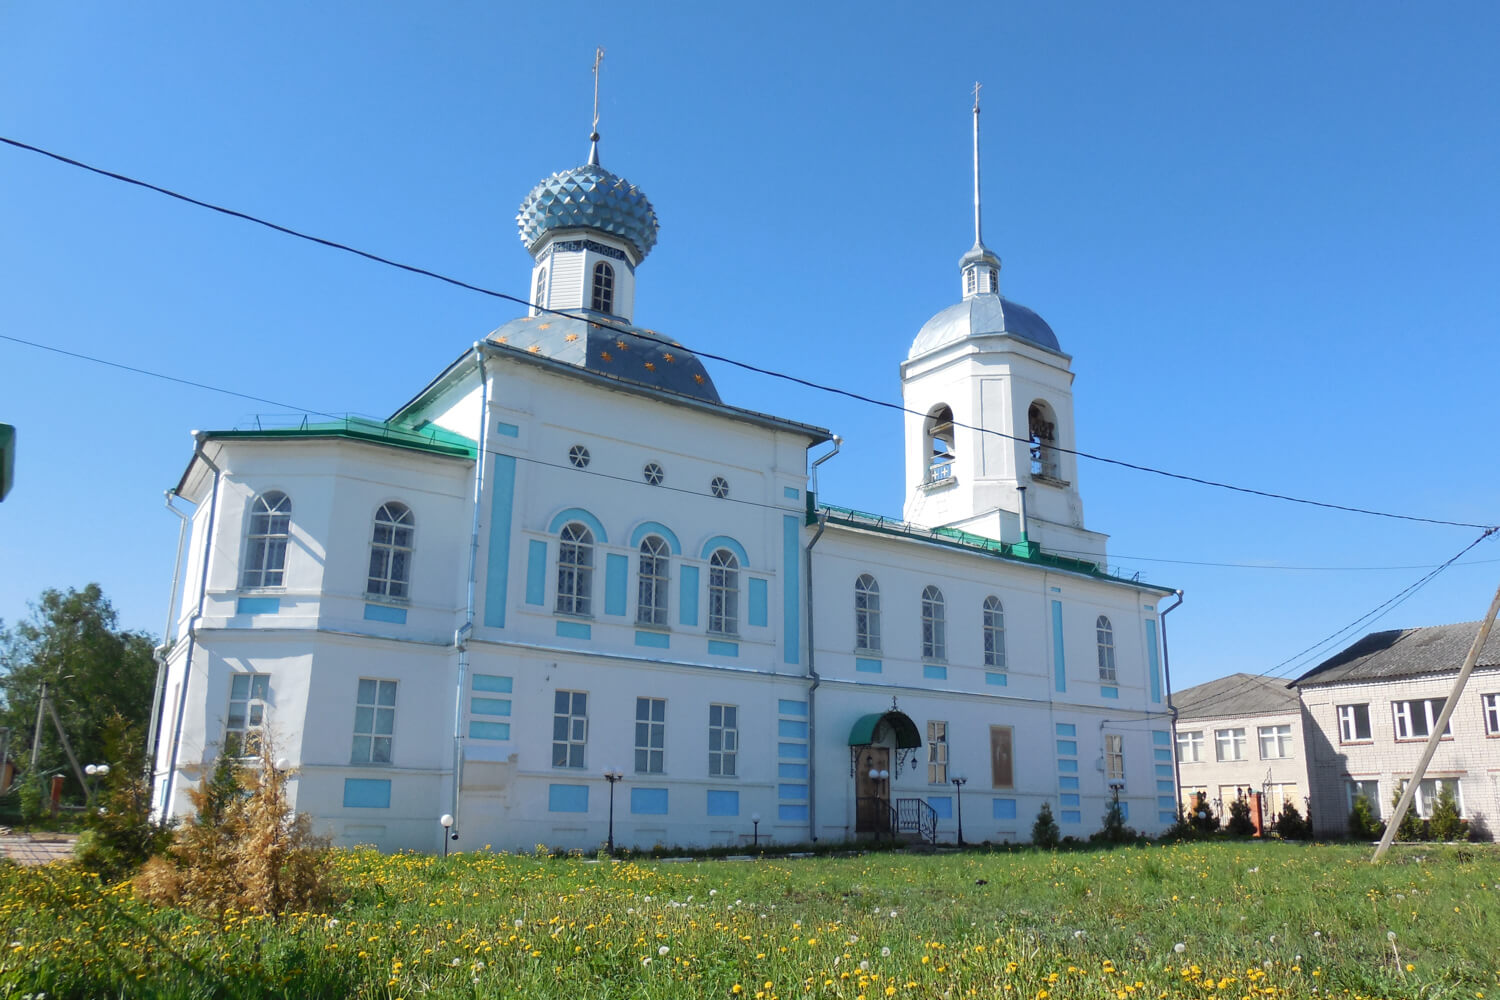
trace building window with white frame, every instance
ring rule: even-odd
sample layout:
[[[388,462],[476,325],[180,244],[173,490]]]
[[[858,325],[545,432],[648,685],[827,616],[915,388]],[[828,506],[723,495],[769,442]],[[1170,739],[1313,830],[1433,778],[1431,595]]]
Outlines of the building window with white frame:
[[[1112,624],[1107,616],[1099,615],[1096,621],[1097,656],[1100,681],[1114,685],[1117,680]]]
[[[1372,738],[1368,703],[1358,704],[1340,705],[1337,709],[1340,739],[1340,743],[1368,742]]]
[[[538,315],[546,304],[545,300],[546,280],[547,273],[545,268],[538,270],[535,286],[533,305],[536,307],[534,313]]]
[[[1228,761],[1238,761],[1246,759],[1247,737],[1245,728],[1230,728],[1215,730],[1217,760],[1221,762]]]
[[[1443,709],[1445,699],[1438,698],[1393,702],[1392,705],[1396,740],[1403,740],[1425,738],[1431,734]],[[1451,738],[1451,723],[1443,732],[1443,736]]]
[[[1500,736],[1500,694],[1483,694],[1482,699],[1482,707],[1484,719],[1485,732],[1487,736]]]
[[[380,507],[375,516],[366,591],[370,596],[404,601],[409,595],[410,569],[414,530],[414,515],[407,506],[398,502],[388,502]]]
[[[1109,782],[1123,782],[1125,777],[1123,745],[1123,734],[1104,734],[1104,751],[1106,778]]]
[[[665,628],[668,624],[669,576],[669,564],[670,550],[666,542],[658,536],[650,535],[642,540],[639,550],[638,577],[638,624]]]
[[[1346,782],[1347,804],[1348,810],[1353,811],[1356,800],[1363,798],[1368,806],[1372,818],[1379,820],[1381,816],[1381,799],[1379,793],[1379,783],[1377,779],[1351,779]]]
[[[665,699],[638,697],[636,701],[635,726],[635,769],[636,773],[657,774],[662,773],[664,769]]]
[[[1177,760],[1181,763],[1194,763],[1201,762],[1205,759],[1204,750],[1204,735],[1202,731],[1179,731],[1176,738]]]
[[[948,780],[948,767],[949,751],[946,721],[928,720],[927,725],[928,769],[928,780],[930,784],[946,784]]]
[[[1465,816],[1460,778],[1452,777],[1440,777],[1438,778],[1424,778],[1418,785],[1412,805],[1422,819],[1431,819],[1434,808],[1445,790],[1452,794],[1459,816]],[[1400,784],[1403,789],[1406,782],[1402,780]]]
[[[585,766],[584,754],[587,743],[588,727],[587,709],[588,693],[579,691],[557,690],[555,694],[552,763],[552,767],[581,768]]]
[[[271,491],[255,497],[250,506],[251,511],[246,540],[246,552],[240,587],[246,589],[281,587],[284,583],[284,575],[289,538],[292,503],[287,495],[279,491]]]
[[[862,574],[856,579],[854,591],[855,629],[855,649],[864,652],[879,652],[881,648],[880,605],[880,592],[878,582],[871,574]]]
[[[397,681],[362,678],[358,681],[351,762],[358,764],[389,764],[392,760],[392,746],[397,687]]]
[[[1006,668],[1004,617],[1003,607],[998,596],[991,595],[985,599],[982,610],[983,649],[985,666],[1002,671]]]
[[[229,757],[249,757],[259,754],[268,714],[270,676],[266,674],[234,673],[230,679],[230,693],[225,725],[224,752]]]
[[[1258,736],[1260,756],[1261,760],[1284,759],[1292,757],[1292,740],[1290,723],[1258,727]]]
[[[591,602],[594,556],[593,536],[590,530],[582,523],[572,522],[565,525],[561,531],[557,571],[556,613],[586,617],[591,614]]]
[[[738,725],[738,709],[735,705],[709,704],[709,751],[708,772],[711,777],[732,777],[737,775]]]
[[[718,549],[712,555],[710,560],[708,594],[709,598],[708,619],[708,628],[710,632],[727,635],[735,635],[738,631],[738,559],[729,549]]]
[[[945,602],[941,591],[935,586],[929,585],[923,591],[921,597],[922,653],[924,660],[939,661],[946,660],[946,643]]]
[[[611,265],[603,261],[596,263],[593,272],[593,280],[591,302],[592,309],[595,311],[613,314],[614,308],[615,274]]]

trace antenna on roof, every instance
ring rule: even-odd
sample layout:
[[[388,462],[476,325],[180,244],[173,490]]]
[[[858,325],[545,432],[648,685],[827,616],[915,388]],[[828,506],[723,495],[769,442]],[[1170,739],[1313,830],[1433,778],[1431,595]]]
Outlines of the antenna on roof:
[[[974,85],[973,126],[973,161],[975,246],[982,246],[981,223],[980,175],[979,133],[980,93],[983,85],[977,80]]]
[[[591,147],[588,161],[588,165],[598,165],[598,143],[600,137],[597,130],[599,118],[599,101],[598,97],[600,68],[605,51],[602,47],[596,47],[596,52],[592,70],[594,81],[594,94],[593,117],[590,138]]]

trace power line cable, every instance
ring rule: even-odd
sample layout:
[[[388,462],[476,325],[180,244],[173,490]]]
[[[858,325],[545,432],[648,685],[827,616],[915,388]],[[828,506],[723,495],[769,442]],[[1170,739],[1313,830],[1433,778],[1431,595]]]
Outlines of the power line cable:
[[[378,263],[549,314],[591,323],[598,327],[668,347],[683,346],[643,330],[629,329],[590,317],[536,305],[526,299],[498,291],[287,227],[250,214],[195,198],[137,178],[101,168],[18,140],[0,136],[0,142],[98,175],[152,191],[183,202]],[[1491,526],[1338,504],[1227,483],[1054,445],[1052,450],[1106,464],[1227,491],[1337,511],[1436,525],[1485,529]],[[923,413],[889,401],[694,348],[685,348],[694,354],[758,374],[909,415],[925,418]],[[1031,439],[954,421],[953,426],[1029,444]]]

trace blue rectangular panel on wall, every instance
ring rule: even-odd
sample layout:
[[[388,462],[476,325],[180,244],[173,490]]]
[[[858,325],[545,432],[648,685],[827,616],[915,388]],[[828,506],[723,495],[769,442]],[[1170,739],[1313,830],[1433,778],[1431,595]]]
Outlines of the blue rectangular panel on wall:
[[[1120,696],[1118,686],[1101,686],[1101,696],[1108,699],[1119,699]]]
[[[1154,745],[1161,746],[1170,747],[1171,743],[1170,733],[1167,731],[1152,731],[1152,741]]]
[[[778,744],[778,757],[780,758],[804,760],[808,758],[808,749],[806,743],[788,743],[784,742]]]
[[[1153,753],[1154,759],[1159,762],[1171,762],[1173,759],[1173,753],[1171,749],[1167,748],[1154,748]]]
[[[1162,780],[1158,779],[1156,785],[1158,793],[1171,795],[1175,793],[1175,783],[1170,780]]]
[[[768,620],[767,602],[768,598],[767,581],[759,578],[750,578],[748,587],[749,599],[749,625],[759,627],[766,627]]]
[[[364,607],[364,620],[403,625],[407,622],[407,612],[405,608],[395,607],[366,603]]]
[[[1072,737],[1076,736],[1076,725],[1068,723],[1056,723],[1055,728],[1056,736]]]
[[[526,604],[536,606],[545,605],[547,552],[548,547],[546,542],[533,539],[528,542],[528,551],[526,585]]]
[[[236,604],[236,614],[275,614],[279,612],[279,597],[238,597]]]
[[[1172,766],[1168,764],[1157,764],[1155,767],[1155,772],[1158,778],[1171,778],[1175,777]]]
[[[1119,802],[1121,813],[1124,819],[1129,820],[1129,802],[1121,799]]]
[[[588,813],[589,786],[585,785],[563,784],[550,784],[549,789],[549,812]]]
[[[389,808],[391,800],[391,781],[387,779],[369,779],[345,778],[342,804],[346,808]]]
[[[1060,755],[1076,756],[1078,752],[1076,740],[1058,739],[1056,742],[1056,752]]]
[[[998,820],[1012,820],[1017,818],[1017,800],[1010,798],[993,798],[992,803],[992,818]]]
[[[683,566],[681,570],[679,609],[680,613],[680,624],[694,626],[698,625],[699,577],[699,568],[694,566]]]
[[[1162,703],[1162,684],[1159,665],[1159,657],[1156,622],[1149,619],[1146,623],[1146,630],[1150,692],[1152,703]]]
[[[495,740],[510,740],[510,724],[471,720],[469,726],[469,738]]]
[[[496,425],[496,432],[503,436],[514,438],[518,437],[519,431],[518,425],[499,420]]]
[[[987,685],[998,686],[1008,686],[1008,677],[1006,673],[992,672],[986,672],[985,681]]]
[[[1065,759],[1058,761],[1058,768],[1059,772],[1078,773],[1078,764],[1077,760]]]
[[[1081,805],[1081,796],[1077,793],[1064,793],[1060,795],[1060,804],[1063,806],[1072,806],[1076,807]]]
[[[587,640],[591,638],[591,625],[585,622],[565,621],[557,621],[555,630],[558,637]]]
[[[796,664],[800,662],[800,621],[801,599],[800,591],[801,573],[800,559],[801,551],[799,517],[788,515],[783,517],[783,553],[781,570],[783,582],[783,658],[785,664]]]
[[[1056,692],[1066,692],[1066,671],[1064,647],[1062,603],[1058,600],[1051,600],[1053,635],[1054,683]]]
[[[787,763],[778,763],[778,778],[801,779],[808,779],[808,766],[805,764]]]
[[[480,691],[500,693],[512,693],[512,678],[508,676],[492,675],[477,673],[471,676],[471,688],[475,691]]]
[[[668,815],[668,790],[664,788],[643,788],[637,787],[631,789],[630,812],[636,815]]]
[[[925,679],[947,680],[947,670],[946,666],[926,664],[923,667],[923,675]]]
[[[925,801],[932,808],[938,819],[953,819],[953,801],[951,796],[928,796]]]
[[[783,494],[785,498],[794,500],[800,498],[800,491],[794,487],[783,487]]]
[[[856,657],[855,662],[855,668],[857,672],[880,673],[883,671],[883,665],[881,660],[872,658]]]
[[[782,821],[808,821],[808,805],[799,805],[779,804],[778,809],[778,819]]]
[[[804,717],[808,714],[807,703],[802,701],[784,699],[778,699],[778,711],[779,715],[798,716]]]
[[[606,555],[605,580],[606,584],[605,595],[605,614],[618,616],[626,614],[626,594],[629,559],[624,555],[610,552]]]
[[[806,739],[808,735],[808,722],[791,719],[779,719],[778,724],[778,736],[785,739]]]
[[[739,648],[738,643],[718,640],[709,640],[707,644],[707,652],[712,655],[727,657],[738,657]]]
[[[739,816],[739,792],[732,790],[724,790],[708,789],[707,794],[707,816]]]
[[[778,785],[778,798],[789,800],[806,800],[808,796],[808,785],[798,783],[784,783]]]
[[[490,627],[504,627],[506,623],[510,553],[516,468],[516,458],[497,454],[493,459],[492,502],[486,563],[483,624]],[[535,603],[541,604],[540,596]]]
[[[1157,799],[1158,807],[1162,809],[1175,809],[1176,805],[1176,801],[1174,795],[1160,795]]]
[[[503,699],[480,697],[470,697],[470,710],[472,715],[503,716],[507,717],[511,715],[512,704],[510,699]]]
[[[1063,776],[1058,779],[1060,789],[1069,790],[1078,790],[1080,786],[1080,779],[1075,776]]]
[[[1158,813],[1158,821],[1164,824],[1170,824],[1175,822],[1177,818],[1175,812],[1167,812],[1163,811]]]
[[[670,634],[643,630],[637,630],[635,634],[635,645],[641,647],[666,649],[670,647]]]
[[[1081,816],[1081,812],[1076,810],[1062,810],[1061,815],[1061,823],[1078,824],[1082,822]]]

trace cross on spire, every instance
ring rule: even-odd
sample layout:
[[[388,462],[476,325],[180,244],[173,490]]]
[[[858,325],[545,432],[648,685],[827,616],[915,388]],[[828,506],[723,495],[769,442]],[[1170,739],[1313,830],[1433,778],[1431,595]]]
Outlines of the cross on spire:
[[[599,135],[597,129],[599,118],[599,82],[600,70],[605,51],[602,47],[596,47],[596,51],[592,69],[594,80],[594,94],[593,115],[590,139],[591,146],[588,164],[593,165],[598,165],[598,148]]]

